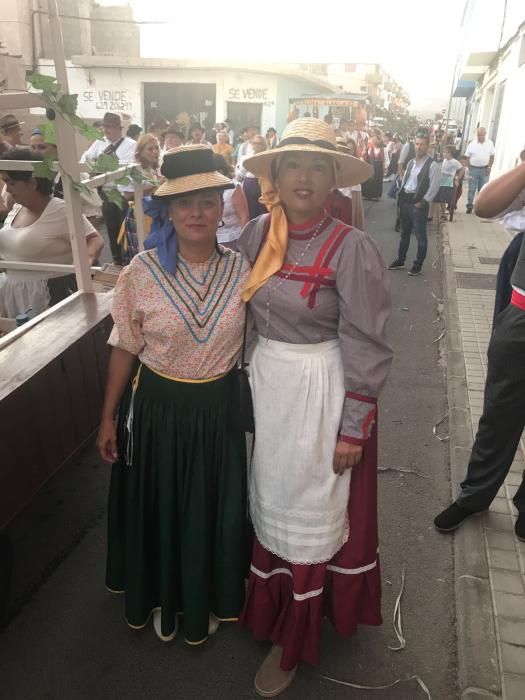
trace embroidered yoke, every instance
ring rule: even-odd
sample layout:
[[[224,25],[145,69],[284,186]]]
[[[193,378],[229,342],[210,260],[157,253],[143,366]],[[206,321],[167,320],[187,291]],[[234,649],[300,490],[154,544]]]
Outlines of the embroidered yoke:
[[[370,436],[375,421],[377,396],[387,377],[392,358],[392,352],[386,338],[385,328],[390,312],[389,286],[386,268],[373,240],[363,233],[323,213],[301,227],[290,227],[288,249],[283,267],[274,277],[283,279],[291,269],[323,217],[325,221],[301,263],[271,295],[269,327],[267,328],[266,306],[268,297],[268,285],[264,285],[252,298],[250,305],[258,334],[263,338],[297,344],[319,343],[339,338],[341,348],[346,396],[342,414],[340,439],[362,446]],[[238,248],[253,264],[267,230],[260,218],[248,223],[240,237]]]
[[[172,276],[162,268],[155,250],[142,252],[122,272],[115,290],[112,314],[115,324],[108,343],[138,356],[143,363],[159,373],[185,379],[196,379],[213,377],[227,372],[234,366],[241,349],[245,307],[240,296],[249,273],[249,266],[240,254],[219,246],[221,254],[216,252],[206,263],[190,263],[179,255],[176,274]]]

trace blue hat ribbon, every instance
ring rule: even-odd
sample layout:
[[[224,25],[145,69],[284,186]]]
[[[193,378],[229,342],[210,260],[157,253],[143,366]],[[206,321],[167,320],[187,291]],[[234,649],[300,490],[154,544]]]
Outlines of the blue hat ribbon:
[[[149,236],[144,242],[144,249],[149,250],[156,248],[159,260],[163,268],[172,275],[175,275],[177,263],[177,251],[178,249],[176,232],[169,217],[169,212],[167,204],[160,200],[148,196],[143,199],[144,213],[152,218],[152,223]]]

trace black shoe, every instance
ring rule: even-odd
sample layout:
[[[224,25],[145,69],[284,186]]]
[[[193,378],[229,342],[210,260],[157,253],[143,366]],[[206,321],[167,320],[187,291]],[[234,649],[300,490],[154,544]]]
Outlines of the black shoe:
[[[472,212],[472,207],[467,207],[466,212],[467,214],[471,214]]]
[[[422,274],[422,270],[421,267],[417,266],[415,263],[411,268],[408,273],[408,275],[413,276],[417,276]]]
[[[393,270],[404,269],[405,265],[405,263],[400,261],[399,259],[395,259],[388,267],[389,270]]]
[[[515,533],[518,539],[525,542],[525,512],[520,512],[515,524]]]
[[[473,514],[473,512],[466,509],[454,502],[446,509],[439,514],[434,520],[434,524],[437,529],[442,532],[449,532],[455,530],[462,524],[465,519]]]
[[[400,232],[400,224],[398,223],[396,223],[394,227],[395,232]]]

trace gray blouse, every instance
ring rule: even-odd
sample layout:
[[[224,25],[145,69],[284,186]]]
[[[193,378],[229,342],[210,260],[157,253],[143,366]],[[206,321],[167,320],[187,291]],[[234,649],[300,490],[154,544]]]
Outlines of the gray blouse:
[[[391,308],[387,270],[374,241],[367,235],[323,213],[319,217],[300,227],[290,227],[288,249],[282,269],[251,298],[250,308],[259,337],[290,343],[305,344],[318,343],[339,338],[344,369],[346,398],[341,423],[340,439],[353,444],[363,445],[370,435],[375,421],[377,397],[388,376],[393,354],[386,337],[386,326]],[[253,265],[266,236],[269,225],[269,215],[265,214],[249,222],[245,227],[238,242],[238,248]],[[283,279],[304,252],[310,240],[310,245],[301,262],[287,279]],[[272,291],[270,297],[269,317],[267,307],[269,286]],[[311,242],[312,236],[319,226],[318,234]]]

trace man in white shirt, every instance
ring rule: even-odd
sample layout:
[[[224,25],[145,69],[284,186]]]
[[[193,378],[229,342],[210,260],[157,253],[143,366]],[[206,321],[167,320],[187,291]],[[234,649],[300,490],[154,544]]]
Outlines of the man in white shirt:
[[[104,138],[94,142],[82,156],[81,161],[94,160],[103,154],[115,154],[122,165],[135,162],[135,151],[137,144],[133,139],[122,135],[122,125],[119,115],[108,112],[104,116],[102,123]],[[127,212],[127,203],[124,204],[122,209],[117,205],[107,200],[104,194],[104,187],[99,191],[103,201],[102,208],[102,213],[107,230],[114,264],[122,265],[122,257],[120,247],[117,241],[121,226]]]
[[[468,159],[468,164],[470,177],[467,204],[467,213],[470,214],[473,208],[474,197],[482,188],[487,183],[494,158],[495,149],[494,145],[490,139],[486,139],[486,129],[480,126],[477,130],[477,138],[471,142],[468,146],[465,154]]]
[[[237,152],[235,171],[235,177],[239,182],[243,181],[246,172],[243,166],[243,161],[255,154],[252,144],[252,139],[260,133],[259,127],[251,126],[243,130],[242,138],[246,137],[246,140],[240,146]]]
[[[433,520],[438,531],[447,532],[455,530],[471,515],[488,509],[504,482],[515,458],[525,426],[525,240],[523,236],[518,248],[515,252],[510,282],[512,289],[510,301],[497,316],[487,352],[488,361],[483,410],[470,458],[466,476],[460,486],[460,492],[457,499]],[[485,217],[501,216],[508,212],[522,209],[525,204],[525,163],[521,163],[517,168],[490,182],[480,194],[476,203],[476,214]],[[518,512],[514,530],[518,539],[525,541],[525,473],[512,501]],[[502,282],[498,274],[498,285]]]
[[[404,269],[412,231],[414,231],[418,245],[416,259],[408,273],[411,277],[422,274],[422,266],[427,254],[427,220],[430,205],[439,191],[441,175],[441,165],[433,161],[428,154],[429,148],[429,137],[428,130],[422,129],[416,133],[415,145],[415,158],[410,161],[404,174],[399,195],[401,228],[401,236],[397,258],[389,266],[390,270]]]
[[[194,124],[191,128],[190,133],[191,138],[187,143],[187,145],[196,145],[200,144],[212,148],[212,144],[205,138],[205,131],[202,126],[198,124]]]

